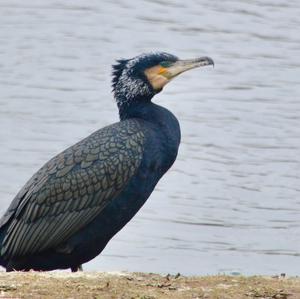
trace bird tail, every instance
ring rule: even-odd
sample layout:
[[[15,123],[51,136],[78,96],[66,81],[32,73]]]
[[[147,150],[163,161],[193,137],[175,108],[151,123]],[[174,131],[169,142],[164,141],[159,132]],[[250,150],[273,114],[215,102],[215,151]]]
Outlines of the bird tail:
[[[6,266],[6,262],[5,262],[4,258],[1,253],[2,251],[2,246],[6,231],[6,226],[2,226],[2,228],[0,225],[0,266],[4,266],[4,267]]]

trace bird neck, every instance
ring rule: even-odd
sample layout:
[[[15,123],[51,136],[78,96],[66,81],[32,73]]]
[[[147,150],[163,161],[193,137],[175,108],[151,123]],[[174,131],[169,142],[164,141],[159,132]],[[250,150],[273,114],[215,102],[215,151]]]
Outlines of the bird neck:
[[[177,119],[170,111],[163,107],[155,104],[150,101],[144,101],[136,101],[126,105],[119,106],[119,112],[121,121],[133,118],[141,120],[146,121],[147,125],[151,132],[152,133],[148,133],[153,137],[149,138],[154,142],[156,149],[155,151],[161,151],[160,161],[161,162],[157,161],[158,164],[161,163],[161,169],[165,171],[172,165],[176,158],[181,137],[180,128],[179,123]]]
[[[152,107],[157,106],[151,102],[151,98],[147,98],[143,97],[139,99],[133,99],[129,101],[123,101],[117,100],[117,103],[119,111],[119,116],[121,121],[124,120],[131,118],[145,118],[146,114],[150,114],[148,113],[154,108]]]

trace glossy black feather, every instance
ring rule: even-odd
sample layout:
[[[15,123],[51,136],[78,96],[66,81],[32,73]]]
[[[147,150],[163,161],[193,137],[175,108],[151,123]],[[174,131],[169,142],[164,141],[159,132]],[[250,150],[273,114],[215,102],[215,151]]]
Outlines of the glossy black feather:
[[[121,189],[136,171],[142,158],[143,142],[144,144],[143,134],[135,120],[129,120],[119,125],[113,125],[100,130],[53,158],[38,171],[34,178],[29,181],[31,191],[21,198],[17,197],[12,204],[4,218],[11,221],[2,244],[1,255],[7,257],[22,256],[42,251],[56,246],[67,239],[73,234],[88,223],[119,193]],[[116,173],[115,179],[109,176],[110,172]],[[74,161],[69,168],[69,159]],[[117,181],[117,177],[122,177],[122,182]],[[63,194],[62,199],[58,198],[57,194]],[[80,208],[76,206],[76,202],[81,204]],[[26,184],[23,189],[29,189]],[[100,159],[98,155],[103,151]],[[70,205],[73,201],[75,205]],[[89,188],[93,189],[89,192]]]
[[[155,93],[143,73],[144,69],[165,61],[176,61],[178,57],[165,53],[153,53],[126,60],[120,60],[113,68],[113,77],[112,84],[119,109],[121,121],[98,131],[53,158],[36,173],[19,192],[0,221],[0,263],[8,270],[48,270],[70,268],[74,270],[100,253],[109,241],[139,210],[153,191],[158,181],[171,166],[176,158],[180,141],[180,130],[178,122],[174,115],[166,109],[152,103],[151,100]]]

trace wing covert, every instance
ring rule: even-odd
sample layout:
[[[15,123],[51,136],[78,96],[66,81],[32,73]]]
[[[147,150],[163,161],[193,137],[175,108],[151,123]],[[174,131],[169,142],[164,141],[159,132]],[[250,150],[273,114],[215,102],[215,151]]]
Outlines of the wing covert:
[[[94,133],[85,139],[66,150],[49,161],[32,177],[15,198],[2,220],[2,224],[11,220],[2,245],[1,254],[9,257],[35,253],[51,248],[54,248],[63,242],[94,219],[108,203],[114,199],[122,190],[137,170],[142,159],[144,140],[144,134],[137,120],[127,120],[104,128]]]

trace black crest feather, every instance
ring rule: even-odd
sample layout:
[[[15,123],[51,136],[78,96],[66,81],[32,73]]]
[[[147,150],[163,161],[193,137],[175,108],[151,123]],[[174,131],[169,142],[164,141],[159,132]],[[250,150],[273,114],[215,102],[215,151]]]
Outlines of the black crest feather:
[[[119,59],[116,64],[112,66],[112,87],[114,91],[116,87],[116,85],[126,65],[130,59]]]

